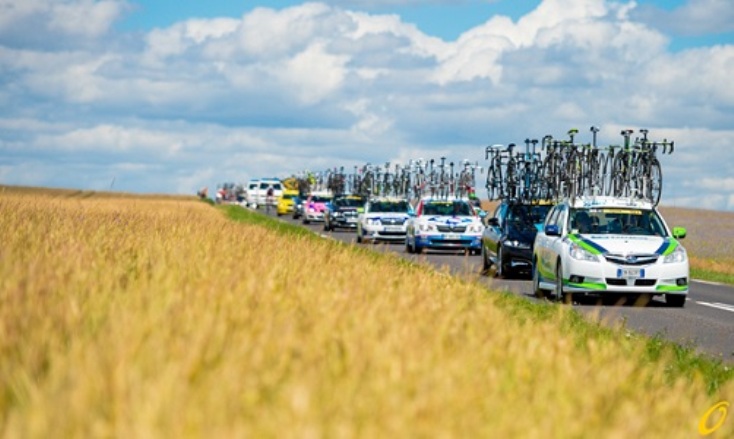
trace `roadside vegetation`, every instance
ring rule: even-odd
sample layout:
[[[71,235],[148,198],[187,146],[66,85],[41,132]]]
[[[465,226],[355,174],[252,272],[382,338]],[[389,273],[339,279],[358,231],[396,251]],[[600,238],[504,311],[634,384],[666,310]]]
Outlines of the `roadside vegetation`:
[[[734,228],[730,225],[734,223],[734,213],[670,207],[661,207],[661,211],[671,227],[680,225],[687,228],[688,235],[682,242],[689,254],[691,273],[691,278],[724,283],[734,285]]]
[[[324,239],[235,206],[215,208],[192,197],[134,197],[95,193],[85,196],[47,191],[0,191],[0,432],[4,437],[419,437],[693,437],[702,414],[717,401],[734,399],[734,373],[729,364],[695,354],[693,350],[583,319],[569,307],[532,303],[513,296],[490,292],[478,283],[458,279],[399,258]],[[715,433],[722,438],[734,435],[734,422],[728,421]]]

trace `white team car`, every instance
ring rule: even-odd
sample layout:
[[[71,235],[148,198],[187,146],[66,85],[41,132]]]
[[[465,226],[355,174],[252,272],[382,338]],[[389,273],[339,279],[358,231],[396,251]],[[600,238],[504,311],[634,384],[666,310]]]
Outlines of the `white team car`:
[[[614,293],[664,295],[667,304],[676,307],[684,307],[689,287],[689,264],[686,251],[678,240],[686,237],[686,230],[680,226],[670,230],[655,207],[647,202],[609,197],[589,197],[558,203],[547,215],[543,229],[536,235],[533,253],[533,287],[536,295],[543,298],[549,290],[553,292],[556,298],[567,303],[572,302],[572,294],[610,294]]]
[[[368,200],[365,205],[363,213],[359,214],[356,231],[358,243],[375,241],[402,242],[405,240],[406,232],[406,224],[413,209],[407,199],[401,198],[379,197]]]
[[[481,250],[481,240],[484,226],[479,215],[467,199],[457,198],[422,198],[416,207],[415,211],[408,223],[405,244],[407,253],[420,253],[423,249],[464,250],[470,254],[479,254]]]

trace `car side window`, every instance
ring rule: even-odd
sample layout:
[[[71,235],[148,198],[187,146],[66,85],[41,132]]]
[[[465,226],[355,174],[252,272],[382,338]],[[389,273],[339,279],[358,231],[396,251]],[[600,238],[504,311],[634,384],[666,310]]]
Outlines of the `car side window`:
[[[502,228],[505,222],[505,218],[507,211],[507,205],[503,204],[500,204],[496,209],[494,213],[493,217],[496,218],[498,226]]]
[[[558,215],[560,211],[560,207],[554,207],[548,215],[547,221],[545,225],[557,225]]]
[[[567,215],[568,209],[563,205],[559,207],[558,212],[557,221],[556,223],[561,233],[564,233],[565,228],[566,229],[565,225],[567,221]]]

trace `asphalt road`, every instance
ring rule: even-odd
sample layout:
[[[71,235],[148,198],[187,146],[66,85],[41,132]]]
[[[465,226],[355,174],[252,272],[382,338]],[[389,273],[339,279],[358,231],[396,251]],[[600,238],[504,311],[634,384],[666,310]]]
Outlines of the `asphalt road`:
[[[596,298],[575,298],[574,309],[594,319],[613,325],[623,323],[629,329],[650,335],[655,335],[685,345],[694,347],[701,352],[709,354],[728,362],[734,363],[734,287],[725,285],[692,280],[685,308],[668,308],[660,295],[644,303],[619,303],[617,299],[601,301]],[[430,252],[418,255],[407,254],[403,244],[357,244],[355,231],[349,230],[324,232],[322,222],[305,225],[289,216],[281,216],[282,220],[305,227],[324,236],[356,245],[370,245],[377,251],[389,251],[410,259],[447,268],[457,276],[479,279],[491,290],[506,290],[532,301],[540,300],[533,295],[530,278],[498,279],[493,277],[493,273],[481,275],[481,256],[467,256],[460,252]]]

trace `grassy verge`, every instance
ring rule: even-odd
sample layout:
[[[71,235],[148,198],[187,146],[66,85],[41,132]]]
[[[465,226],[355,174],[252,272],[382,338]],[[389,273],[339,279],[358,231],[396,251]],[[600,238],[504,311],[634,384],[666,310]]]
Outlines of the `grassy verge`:
[[[699,279],[709,281],[722,283],[730,285],[734,285],[734,275],[730,274],[707,270],[694,268],[691,268],[691,277],[694,279]]]
[[[691,275],[692,278],[734,285],[734,260],[727,258],[722,258],[717,260],[709,258],[703,258],[692,256],[690,257]]]

